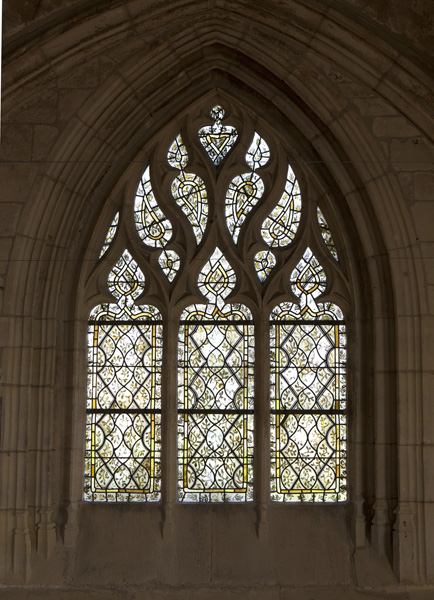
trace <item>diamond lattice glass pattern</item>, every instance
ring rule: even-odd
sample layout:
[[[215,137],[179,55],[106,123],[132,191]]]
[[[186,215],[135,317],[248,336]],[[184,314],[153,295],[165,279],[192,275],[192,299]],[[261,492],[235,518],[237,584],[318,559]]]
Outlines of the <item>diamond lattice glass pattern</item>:
[[[271,488],[273,500],[286,502],[297,501],[342,501],[347,499],[346,482],[346,332],[341,309],[330,303],[317,303],[316,299],[325,288],[325,274],[309,249],[293,272],[292,288],[301,298],[300,305],[288,303],[280,305],[273,310],[270,336],[271,366]]]
[[[109,288],[118,300],[118,304],[105,304],[97,306],[91,312],[88,329],[88,393],[86,423],[85,482],[84,499],[90,501],[155,501],[160,499],[161,387],[162,337],[161,317],[153,306],[135,306],[134,298],[141,294],[144,284],[144,276],[131,256],[126,250],[109,275]]]
[[[224,109],[218,104],[212,109],[210,114],[214,121],[212,125],[205,126],[200,129],[198,133],[200,142],[207,152],[209,156],[215,165],[219,165],[232,148],[236,141],[238,136],[236,128],[232,126],[221,124],[225,113]]]
[[[247,501],[252,499],[253,455],[253,397],[254,341],[250,311],[242,305],[224,305],[224,297],[229,293],[235,282],[234,272],[217,248],[201,273],[199,287],[209,300],[208,305],[195,305],[185,310],[182,316],[179,337],[178,449],[179,469],[179,499],[183,501],[204,502]]]

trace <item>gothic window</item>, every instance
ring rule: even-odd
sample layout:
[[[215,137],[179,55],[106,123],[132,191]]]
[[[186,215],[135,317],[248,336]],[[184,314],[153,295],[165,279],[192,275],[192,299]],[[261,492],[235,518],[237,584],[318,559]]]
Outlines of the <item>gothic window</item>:
[[[326,289],[325,273],[308,247],[302,258],[290,276],[291,286],[300,303],[281,303],[273,310],[271,316],[271,430],[272,498],[282,501],[346,500],[346,428],[345,362],[346,356],[346,338],[342,310],[330,302],[321,303],[316,300]]]
[[[108,288],[118,303],[97,305],[90,313],[88,331],[88,387],[86,445],[85,499],[105,501],[160,500],[161,392],[162,326],[160,313],[152,306],[136,306],[135,301],[144,289],[144,275],[126,249],[108,276]],[[115,220],[110,229],[105,243],[109,243],[113,229],[116,225]]]
[[[236,106],[216,104],[179,118],[175,134],[164,136],[148,151],[134,194],[126,193],[100,247],[93,277],[102,298],[110,294],[112,302],[101,302],[91,310],[88,325],[88,380],[84,498],[89,501],[165,501],[164,495],[171,486],[162,464],[177,462],[178,502],[245,502],[257,500],[256,475],[269,482],[271,502],[334,502],[346,500],[346,331],[343,311],[333,300],[342,293],[333,288],[345,276],[323,207],[318,206],[318,191],[300,166],[301,182],[295,174],[288,147]],[[265,448],[256,439],[269,439]]]
[[[209,302],[188,307],[182,314],[178,345],[179,351],[179,419],[178,438],[179,500],[235,501],[251,500],[253,496],[252,481],[253,477],[254,339],[251,313],[248,308],[240,304],[225,303],[225,297],[229,295],[235,284],[235,273],[217,247],[199,275],[199,289]]]

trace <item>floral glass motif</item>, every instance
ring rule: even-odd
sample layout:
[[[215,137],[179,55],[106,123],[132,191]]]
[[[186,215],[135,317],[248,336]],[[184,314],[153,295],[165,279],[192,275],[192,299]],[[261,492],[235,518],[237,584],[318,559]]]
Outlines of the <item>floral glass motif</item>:
[[[254,266],[256,271],[259,278],[262,282],[266,279],[274,267],[276,263],[276,259],[273,253],[269,251],[260,251],[255,255],[254,260]]]
[[[316,299],[326,290],[326,274],[308,248],[291,276],[292,290],[300,300],[300,304],[284,303],[274,308],[271,317],[271,495],[273,500],[286,502],[303,501],[343,501],[347,499],[346,476],[346,332],[342,311],[332,303],[318,303]]]
[[[215,105],[211,111],[210,114],[214,121],[212,125],[205,126],[200,129],[198,133],[200,142],[207,152],[209,156],[215,165],[219,165],[232,148],[236,141],[238,136],[236,128],[232,126],[221,124],[225,113],[224,109],[219,105]]]
[[[226,203],[225,212],[227,225],[235,243],[237,243],[241,228],[247,216],[257,203],[264,193],[264,183],[255,170],[263,166],[268,162],[270,155],[269,147],[263,138],[256,133],[246,155],[246,162],[251,169],[251,172],[238,175],[230,182],[226,196]]]
[[[109,274],[108,287],[118,303],[97,305],[90,313],[88,328],[88,393],[86,419],[85,486],[84,499],[90,501],[158,501],[161,496],[161,448],[161,389],[162,327],[161,316],[154,306],[136,306],[135,301],[144,290],[144,275],[127,249]]]
[[[173,250],[164,250],[160,255],[158,261],[163,271],[166,275],[169,281],[172,282],[176,275],[179,269],[180,265],[180,258],[177,253]]]
[[[321,233],[324,241],[333,257],[338,261],[338,255],[336,249],[331,232],[320,208],[317,206],[317,218]]]
[[[188,163],[188,152],[179,134],[172,143],[169,149],[167,156],[168,161],[171,166],[180,170],[179,174],[174,180],[171,187],[172,194],[176,202],[180,207],[192,226],[196,239],[198,245],[204,234],[207,225],[208,209],[207,194],[204,182],[198,175],[186,172],[185,168]]]
[[[155,198],[150,179],[150,169],[147,167],[141,178],[136,194],[134,206],[134,217],[137,230],[140,237],[146,245],[153,247],[161,247],[165,246],[172,236],[172,226],[159,207]]]
[[[248,308],[240,304],[225,304],[225,299],[235,285],[235,274],[218,247],[202,270],[199,277],[199,288],[208,300],[208,304],[196,304],[186,309],[181,316],[178,352],[179,367],[178,422],[179,496],[180,501],[205,502],[252,501],[253,457],[253,401],[254,339],[251,313]]]
[[[290,165],[288,166],[287,178],[284,191],[278,203],[262,224],[261,234],[265,242],[271,247],[284,247],[290,244],[294,238],[297,231],[301,215],[301,195],[298,183]]]
[[[115,236],[119,222],[119,212],[117,212],[110,226],[108,231],[104,242],[100,252],[99,258],[103,257],[107,251],[111,244]]]

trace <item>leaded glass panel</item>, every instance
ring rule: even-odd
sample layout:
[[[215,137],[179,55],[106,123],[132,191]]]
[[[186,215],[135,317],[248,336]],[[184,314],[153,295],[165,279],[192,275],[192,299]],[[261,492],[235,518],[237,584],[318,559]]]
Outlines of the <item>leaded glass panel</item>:
[[[180,267],[180,257],[175,251],[171,250],[164,250],[159,257],[158,261],[163,271],[170,282],[174,279]]]
[[[265,220],[262,225],[261,233],[264,240],[270,247],[284,247],[290,244],[294,238],[297,231],[301,216],[301,195],[299,185],[290,165],[288,165],[287,178],[284,191],[278,203]]]
[[[200,129],[198,133],[200,141],[202,145],[215,165],[219,165],[232,148],[236,141],[238,136],[236,128],[232,126],[221,124],[225,113],[224,109],[219,105],[215,105],[210,114],[215,122],[210,126],[205,126]]]
[[[161,411],[162,324],[158,311],[153,306],[135,306],[134,301],[140,294],[144,286],[144,275],[126,250],[109,275],[109,288],[118,303],[98,305],[91,311],[88,328],[88,393],[86,423],[85,482],[84,499],[90,501],[155,501],[160,499]]]
[[[140,237],[146,245],[153,247],[161,247],[165,246],[172,236],[172,226],[158,205],[152,187],[150,179],[150,168],[147,167],[141,178],[136,194],[134,206],[134,218],[137,230]]]
[[[253,457],[253,401],[254,339],[250,311],[242,305],[225,305],[224,300],[235,284],[234,271],[217,248],[210,260],[206,263],[199,277],[199,288],[210,301],[206,306],[198,304],[186,309],[182,315],[179,336],[178,448],[179,474],[179,497],[181,501],[205,502],[222,501],[247,501],[252,499]]]
[[[323,239],[330,252],[336,260],[338,260],[338,256],[332,235],[321,209],[317,206],[317,218],[321,233]]]
[[[274,267],[276,263],[276,259],[274,255],[271,251],[261,251],[255,254],[254,261],[254,266],[258,276],[261,281],[265,281],[268,276]]]
[[[188,163],[188,153],[180,135],[178,135],[171,145],[167,157],[170,165],[180,170],[179,174],[173,181],[171,188],[173,197],[191,224],[198,244],[202,239],[206,228],[208,215],[208,207],[207,194],[204,182],[198,175],[186,172],[185,168]]]
[[[256,497],[262,505],[269,482],[272,500],[279,502],[334,502],[346,500],[346,328],[341,307],[322,298],[336,293],[336,282],[345,279],[344,265],[340,265],[331,231],[317,203],[316,179],[302,201],[300,186],[287,157],[292,153],[274,138],[271,150],[264,137],[262,119],[242,112],[235,104],[229,108],[226,124],[224,108],[215,101],[193,116],[182,110],[177,117],[178,133],[168,148],[166,134],[154,142],[134,197],[126,201],[111,223],[99,256],[109,261],[115,236],[128,247],[108,274],[106,288],[100,277],[106,266],[95,261],[95,280],[100,294],[110,293],[114,300],[97,305],[90,312],[88,324],[88,366],[85,475],[85,501],[173,501],[172,486],[161,469],[162,445],[170,465],[178,458],[178,501],[183,502],[245,502],[253,500],[253,469],[262,483]],[[271,310],[269,339],[255,355],[255,320]],[[169,416],[177,397],[177,420],[168,419],[164,428],[170,439],[162,439],[162,379]],[[254,436],[263,452],[268,435],[271,443],[271,471],[264,456],[254,458]],[[177,342],[177,362],[165,359],[167,372],[162,373],[163,351],[170,353]],[[160,306],[164,319],[153,304],[138,305],[145,292]],[[299,160],[300,182],[307,180],[309,166]],[[267,414],[270,405],[270,419],[254,420],[254,413]],[[255,370],[259,381],[270,381],[270,385],[254,387]],[[291,296],[283,280],[289,268]],[[198,121],[211,110],[211,122]],[[163,328],[166,324],[167,347],[163,348]],[[314,239],[316,256],[306,245]],[[241,151],[244,156],[238,165],[235,160]],[[337,261],[326,260],[329,251]],[[95,294],[94,283],[86,288]],[[177,437],[176,450],[170,436]]]
[[[284,303],[274,309],[271,316],[270,344],[271,356],[271,481],[272,499],[285,502],[298,501],[341,501],[347,499],[346,482],[346,331],[341,310],[331,303],[321,304],[316,299],[326,290],[325,274],[312,252],[308,249],[290,277],[294,294],[300,298],[300,304]]]
[[[262,179],[256,174],[252,172],[236,176],[229,185],[226,197],[226,218],[228,227],[235,243],[237,243],[241,228],[247,216],[262,196],[264,192],[264,187]]]
[[[254,137],[246,155],[246,162],[251,169],[251,173],[244,173],[233,178],[229,185],[226,195],[226,207],[225,212],[227,225],[230,232],[235,243],[237,243],[241,228],[247,216],[262,197],[264,192],[264,185],[263,181],[255,171],[260,167],[264,166],[268,162],[270,155],[269,149],[264,139],[255,132]]]
[[[99,258],[102,258],[107,251],[111,244],[113,240],[116,233],[119,222],[119,212],[117,212],[110,226],[108,231],[103,245],[100,252]]]
[[[246,157],[246,162],[250,168],[254,171],[260,167],[265,166],[270,158],[270,152],[269,147],[265,140],[256,132],[255,133],[252,142],[247,152]]]

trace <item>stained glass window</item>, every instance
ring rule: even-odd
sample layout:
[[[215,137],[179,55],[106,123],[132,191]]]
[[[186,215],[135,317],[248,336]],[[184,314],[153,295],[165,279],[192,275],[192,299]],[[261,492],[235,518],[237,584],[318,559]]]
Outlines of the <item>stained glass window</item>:
[[[317,215],[318,223],[320,227],[321,234],[324,241],[330,252],[336,260],[338,260],[338,256],[337,252],[332,235],[321,209],[317,206]]]
[[[125,251],[109,275],[109,290],[118,302],[98,305],[91,311],[88,328],[88,394],[86,428],[85,499],[92,501],[154,501],[160,499],[161,405],[162,324],[159,312],[153,306],[136,306],[134,302],[144,288],[144,276],[128,251]]]
[[[111,244],[115,236],[117,229],[119,221],[119,212],[117,212],[110,226],[108,231],[103,245],[101,249],[99,257],[102,258],[107,251]]]
[[[165,216],[159,206],[155,198],[150,179],[150,170],[148,166],[142,176],[141,180],[137,189],[134,208],[134,216],[137,230],[144,243],[152,247],[163,247],[172,238],[172,227],[170,222]]]
[[[232,126],[221,124],[225,114],[224,109],[219,105],[215,105],[211,111],[210,114],[214,121],[212,125],[202,127],[199,131],[199,138],[201,143],[207,152],[209,156],[215,165],[219,165],[232,148],[236,141],[238,136],[236,128]]]
[[[258,168],[263,166],[268,162],[270,154],[268,146],[264,139],[255,132],[253,139],[245,158],[246,162],[251,169],[251,172],[238,175],[230,182],[226,196],[226,217],[227,225],[235,243],[237,243],[241,228],[246,218],[261,198],[264,192],[264,184],[261,178],[256,172]]]
[[[254,262],[254,266],[258,276],[263,283],[267,277],[276,264],[276,260],[274,254],[269,250],[267,251],[260,251],[255,255]]]
[[[285,303],[278,306],[273,310],[271,320],[271,451],[272,464],[271,481],[272,499],[279,501],[341,501],[347,499],[346,474],[346,332],[342,312],[337,306],[331,303],[318,303],[317,298],[325,291],[327,277],[309,247],[291,275],[292,290],[299,299],[301,304]]]
[[[168,152],[168,161],[171,166],[179,169],[180,173],[173,181],[172,186],[172,195],[176,202],[180,207],[192,226],[198,245],[204,234],[207,224],[208,208],[207,195],[205,185],[203,181],[198,175],[184,171],[188,161],[188,153],[180,135],[179,134],[172,143]]]
[[[284,247],[291,243],[297,231],[300,220],[301,212],[301,197],[299,185],[293,172],[292,168],[288,165],[287,179],[284,191],[279,201],[263,223],[261,231],[264,241],[271,247]]]
[[[267,245],[272,248],[283,248],[291,244],[294,239],[298,229],[301,216],[301,195],[299,185],[292,169],[288,164],[287,177],[284,190],[277,204],[268,215],[262,224],[261,231],[262,238]],[[276,263],[276,258],[271,250],[257,252],[254,258],[254,267],[260,280],[265,281]]]
[[[158,261],[163,271],[170,282],[174,279],[180,267],[180,258],[176,251],[172,250],[164,250],[160,255]]]
[[[199,276],[199,289],[210,302],[189,307],[182,313],[179,337],[179,365],[178,428],[179,500],[184,501],[247,501],[253,498],[252,480],[253,474],[253,420],[254,398],[253,392],[254,348],[253,326],[250,311],[243,305],[224,304],[224,299],[234,287],[235,277],[233,270],[217,247]]]
[[[322,197],[314,176],[307,185],[311,166],[290,159],[291,150],[260,118],[245,115],[236,104],[224,106],[216,101],[181,115],[152,145],[132,196],[124,199],[109,228],[88,286],[90,303],[97,288],[101,302],[91,310],[88,322],[88,383],[86,423],[85,496],[86,501],[138,502],[143,501],[180,502],[264,502],[258,497],[269,485],[271,502],[337,502],[347,500],[346,461],[346,325],[342,309],[329,299],[341,297],[346,308],[351,302],[340,283],[346,277],[343,253],[338,256],[332,232],[316,199]],[[113,252],[121,246],[128,248],[114,265]],[[161,455],[170,469],[162,470]],[[258,493],[254,474],[262,484]],[[177,482],[172,475],[177,460]]]

